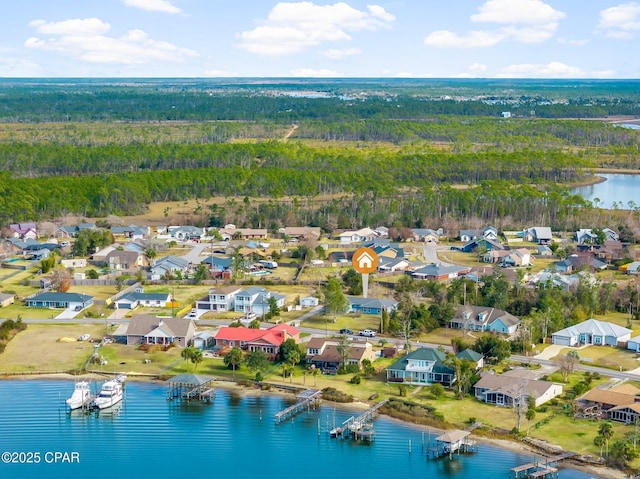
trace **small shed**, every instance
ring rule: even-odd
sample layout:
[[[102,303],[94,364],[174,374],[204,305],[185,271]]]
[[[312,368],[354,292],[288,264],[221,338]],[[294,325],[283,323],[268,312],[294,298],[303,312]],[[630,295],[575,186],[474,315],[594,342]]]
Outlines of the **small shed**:
[[[193,346],[199,349],[205,349],[215,343],[215,337],[210,333],[206,331],[202,331],[193,336],[192,342]]]

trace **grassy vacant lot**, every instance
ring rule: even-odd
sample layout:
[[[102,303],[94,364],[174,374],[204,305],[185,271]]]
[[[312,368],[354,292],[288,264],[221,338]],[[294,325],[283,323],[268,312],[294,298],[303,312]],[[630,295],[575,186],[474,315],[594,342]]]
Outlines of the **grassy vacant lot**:
[[[52,324],[30,324],[26,330],[19,333],[8,343],[5,351],[0,354],[0,371],[5,372],[32,371],[73,371],[81,368],[94,351],[95,344],[86,341],[80,342],[75,341],[81,334],[89,334],[93,337],[101,338],[104,334],[105,330],[104,326],[92,324],[72,324],[68,325]],[[61,338],[69,338],[68,342]]]
[[[588,364],[617,370],[621,368],[626,371],[632,370],[640,367],[640,355],[632,351],[606,346],[588,346],[590,347],[581,348],[577,351],[581,359],[589,359]],[[561,355],[567,354],[573,348],[565,348],[558,353]]]

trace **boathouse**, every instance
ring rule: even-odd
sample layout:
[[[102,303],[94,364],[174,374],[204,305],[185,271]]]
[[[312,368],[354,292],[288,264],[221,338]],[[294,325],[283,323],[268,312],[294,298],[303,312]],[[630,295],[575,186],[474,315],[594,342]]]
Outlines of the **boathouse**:
[[[167,400],[192,400],[211,401],[215,396],[215,390],[212,386],[213,381],[215,381],[214,377],[192,374],[181,374],[173,377],[168,380],[169,388],[167,395]]]

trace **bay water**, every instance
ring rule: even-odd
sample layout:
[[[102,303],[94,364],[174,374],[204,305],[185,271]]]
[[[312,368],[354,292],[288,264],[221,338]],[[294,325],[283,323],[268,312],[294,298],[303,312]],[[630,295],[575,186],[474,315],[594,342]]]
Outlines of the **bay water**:
[[[359,413],[353,409],[337,407],[325,402],[316,410],[306,411],[281,424],[274,423],[275,414],[294,402],[294,398],[266,394],[240,393],[219,388],[213,403],[166,401],[167,389],[164,385],[129,381],[126,385],[126,396],[120,408],[86,414],[65,412],[64,401],[72,392],[73,382],[57,380],[0,380],[0,450],[3,460],[0,464],[0,478],[89,478],[93,479],[226,477],[235,478],[298,476],[315,479],[343,476],[372,479],[407,478],[507,479],[512,467],[529,462],[534,458],[480,443],[478,452],[449,459],[428,459],[421,443],[429,437],[429,430],[380,416],[375,419],[376,441],[368,442],[329,438],[327,428]],[[584,479],[600,477],[563,467],[560,472],[560,479]],[[28,458],[26,454],[7,464],[7,453],[31,453],[31,463],[24,463]]]
[[[605,181],[596,184],[579,187],[573,190],[572,193],[577,194],[590,201],[596,206],[608,209],[614,208],[614,203],[618,203],[618,209],[633,209],[640,205],[640,174],[604,174],[598,173],[597,176],[605,178]]]

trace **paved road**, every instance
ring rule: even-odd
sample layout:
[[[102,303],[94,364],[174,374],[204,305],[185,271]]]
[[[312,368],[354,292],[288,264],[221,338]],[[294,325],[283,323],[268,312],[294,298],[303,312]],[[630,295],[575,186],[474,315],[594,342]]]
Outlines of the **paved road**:
[[[593,366],[589,366],[582,363],[576,365],[575,370],[585,372],[598,373],[603,376],[616,378],[619,379],[640,380],[640,374],[630,371],[619,371]],[[555,364],[552,360],[535,357],[530,357],[518,355],[511,355],[510,360],[517,362],[542,365],[545,366],[555,366]]]

